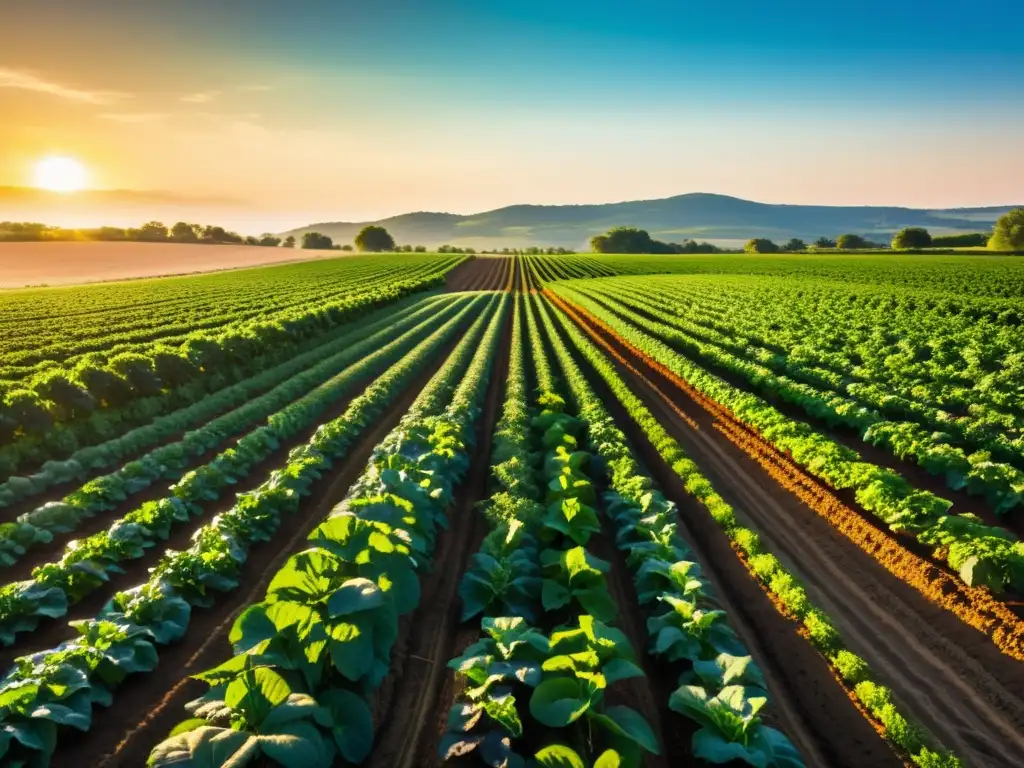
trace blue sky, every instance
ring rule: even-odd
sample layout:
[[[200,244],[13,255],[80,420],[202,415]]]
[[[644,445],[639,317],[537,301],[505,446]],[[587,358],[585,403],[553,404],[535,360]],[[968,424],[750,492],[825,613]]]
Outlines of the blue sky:
[[[0,51],[0,184],[17,184],[34,156],[51,150],[82,157],[98,186],[169,189],[183,193],[242,197],[259,206],[346,219],[420,209],[472,211],[515,202],[591,202],[710,190],[764,201],[838,204],[977,205],[1024,201],[1024,3],[1007,0],[835,3],[733,0],[508,2],[378,0],[374,2],[163,0],[36,0],[5,11],[5,45]]]

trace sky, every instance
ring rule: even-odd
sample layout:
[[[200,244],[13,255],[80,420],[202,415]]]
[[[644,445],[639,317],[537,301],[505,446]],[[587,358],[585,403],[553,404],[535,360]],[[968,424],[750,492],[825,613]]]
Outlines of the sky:
[[[48,154],[75,157],[88,167],[90,186],[100,189],[159,190],[265,218],[269,228],[325,220],[367,220],[417,209],[469,213],[516,203],[596,203],[711,191],[765,202],[930,207],[1024,203],[1024,5],[1017,0],[767,0],[563,0],[559,2],[466,0],[31,0],[1,0],[4,31],[0,62],[0,186],[31,186],[33,165]]]

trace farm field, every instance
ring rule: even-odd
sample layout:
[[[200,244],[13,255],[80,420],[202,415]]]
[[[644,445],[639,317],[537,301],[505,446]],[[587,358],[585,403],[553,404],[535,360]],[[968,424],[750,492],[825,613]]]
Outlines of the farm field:
[[[316,251],[293,249],[277,249],[240,245],[199,245],[126,242],[0,242],[0,288],[19,288],[27,286],[55,286],[209,272],[267,265],[281,262],[300,261],[339,257],[336,251]]]
[[[1015,766],[1024,754],[1024,395],[1024,260],[978,256],[516,256],[379,254],[207,275],[0,293],[0,765],[175,766],[618,766],[893,767]]]

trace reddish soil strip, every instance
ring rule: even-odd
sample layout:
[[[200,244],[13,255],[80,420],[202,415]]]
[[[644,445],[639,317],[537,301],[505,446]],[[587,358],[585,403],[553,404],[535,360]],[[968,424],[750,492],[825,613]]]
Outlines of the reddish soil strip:
[[[656,392],[619,364],[633,388],[732,505],[741,519],[759,532],[769,549],[803,580],[812,599],[836,621],[850,649],[864,657],[914,717],[975,765],[1011,765],[1024,750],[1024,667],[993,647],[992,639],[1006,650],[1016,648],[1012,628],[1018,621],[983,590],[970,589],[927,562],[910,553],[869,524],[752,431],[739,427],[724,409],[669,376],[576,307],[568,307],[553,297],[594,340],[625,358],[662,389]],[[952,614],[973,616],[972,608],[989,620],[980,624],[992,630],[991,638],[957,620]],[[686,410],[704,429],[693,431],[667,403]],[[912,586],[902,575],[906,573],[921,581]],[[701,507],[702,522],[714,525]],[[1000,609],[1005,621],[992,620]]]
[[[188,717],[183,705],[206,691],[205,685],[188,677],[222,662],[233,654],[227,638],[235,618],[250,604],[262,600],[270,581],[290,555],[305,548],[309,532],[322,521],[363,470],[375,446],[393,429],[419,393],[422,386],[444,362],[451,347],[446,347],[414,385],[408,388],[388,411],[316,485],[313,495],[304,500],[299,513],[284,518],[273,542],[254,547],[242,570],[242,587],[228,594],[218,596],[216,605],[210,609],[195,609],[184,642],[160,648],[160,664],[153,673],[129,677],[115,694],[113,705],[108,709],[93,709],[94,727],[85,734],[72,733],[59,743],[53,765],[125,766],[133,768],[144,765],[153,746],[164,739],[175,724]]]
[[[339,252],[235,245],[201,245],[128,242],[26,242],[0,244],[0,288],[48,285],[60,285],[201,273],[300,261],[343,257]]]
[[[487,257],[475,256],[462,263],[447,273],[445,280],[447,290],[451,292],[486,290],[509,290],[509,273],[512,268],[513,257]]]
[[[941,476],[933,475],[911,459],[901,459],[886,449],[865,441],[859,431],[848,427],[827,425],[824,420],[809,413],[799,406],[786,401],[769,388],[754,386],[742,376],[720,365],[696,355],[691,355],[681,346],[672,340],[659,335],[660,340],[711,373],[738,389],[755,394],[763,399],[789,418],[810,424],[830,439],[859,453],[865,461],[890,469],[902,475],[914,486],[931,492],[952,502],[951,514],[973,513],[979,515],[987,524],[1008,529],[1020,536],[1024,536],[1024,513],[1018,515],[1015,509],[1004,515],[997,515],[983,497],[969,494],[965,489],[957,491],[950,488]],[[659,322],[664,322],[645,308],[630,306],[637,314]],[[856,506],[852,491],[836,491],[837,495],[852,506]],[[588,294],[590,298],[610,312],[617,314],[600,295]],[[918,548],[910,534],[899,536],[907,547],[917,552]],[[928,552],[928,547],[920,547],[921,552]],[[870,514],[869,523],[875,520]]]
[[[463,648],[456,643],[469,633],[459,623],[461,603],[458,597],[458,587],[471,555],[478,550],[486,531],[486,523],[474,504],[487,495],[490,448],[495,426],[502,407],[504,386],[507,376],[512,323],[507,317],[491,373],[483,409],[477,420],[476,438],[470,470],[449,511],[449,528],[441,532],[436,543],[433,570],[423,578],[420,607],[401,621],[399,637],[392,652],[392,669],[374,698],[375,747],[366,765],[370,768],[416,768],[436,762],[437,743],[447,718],[453,674],[447,667],[447,662]],[[470,622],[476,631],[470,639],[475,639],[479,630],[477,622]]]

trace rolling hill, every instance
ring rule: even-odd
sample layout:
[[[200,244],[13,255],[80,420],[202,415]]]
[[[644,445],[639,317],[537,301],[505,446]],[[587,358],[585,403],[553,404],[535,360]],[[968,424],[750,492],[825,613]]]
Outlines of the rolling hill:
[[[764,204],[716,194],[691,193],[663,199],[589,205],[515,205],[473,215],[423,212],[405,214],[373,222],[321,222],[282,233],[300,238],[306,231],[319,231],[342,243],[351,242],[358,230],[370,223],[386,227],[399,243],[418,244],[434,247],[445,243],[480,248],[523,247],[532,245],[584,247],[590,237],[618,225],[632,225],[646,229],[657,239],[677,242],[690,238],[730,245],[754,237],[813,239],[823,235],[833,237],[846,231],[882,241],[905,226],[925,226],[935,234],[987,230],[1000,215],[1014,206],[936,210],[871,206],[827,206]]]

